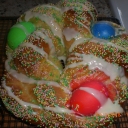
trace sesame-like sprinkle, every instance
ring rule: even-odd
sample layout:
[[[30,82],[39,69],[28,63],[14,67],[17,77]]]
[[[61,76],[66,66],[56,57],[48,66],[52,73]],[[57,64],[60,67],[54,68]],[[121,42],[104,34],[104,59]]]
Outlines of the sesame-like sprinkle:
[[[56,106],[54,105],[58,102],[55,101],[57,101],[54,90],[53,91],[52,87],[46,85],[40,86],[42,85],[38,85],[34,90],[34,94],[37,95],[37,100],[44,106]]]

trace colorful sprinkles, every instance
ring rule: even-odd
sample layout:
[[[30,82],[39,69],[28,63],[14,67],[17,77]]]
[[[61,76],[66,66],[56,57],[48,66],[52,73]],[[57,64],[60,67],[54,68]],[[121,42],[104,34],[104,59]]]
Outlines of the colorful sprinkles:
[[[70,64],[80,63],[82,60],[82,55],[80,56],[75,55],[75,53],[84,54],[88,55],[91,54],[95,56],[103,59],[107,62],[117,65],[124,68],[125,74],[128,74],[128,35],[125,34],[119,35],[106,41],[97,39],[92,36],[90,29],[91,22],[93,22],[96,20],[97,14],[95,7],[89,2],[85,0],[79,0],[79,2],[76,0],[63,0],[56,5],[40,5],[32,9],[31,8],[31,13],[44,14],[54,19],[56,24],[60,26],[61,29],[67,27],[71,28],[75,26],[75,31],[78,31],[82,36],[79,38],[84,38],[89,37],[90,39],[77,44],[69,54],[67,58],[67,63],[65,68],[62,73],[60,73],[62,64],[58,60],[58,58],[66,55],[64,47],[62,44],[62,40],[53,32],[51,27],[44,21],[36,17],[29,19],[31,21],[36,24],[37,30],[39,30],[42,25],[46,31],[45,38],[35,38],[34,35],[30,35],[23,43],[25,46],[20,46],[13,51],[7,48],[7,57],[11,56],[11,61],[8,63],[6,63],[6,72],[2,80],[3,81],[7,81],[7,87],[12,81],[12,93],[17,95],[19,97],[24,94],[24,90],[14,90],[13,84],[17,84],[10,76],[15,77],[14,71],[17,71],[18,75],[21,75],[22,79],[29,77],[29,80],[33,79],[34,88],[32,85],[32,92],[27,92],[35,94],[29,99],[31,99],[30,103],[37,104],[41,108],[33,108],[31,105],[26,107],[22,105],[18,102],[13,97],[9,96],[8,92],[4,86],[0,86],[0,96],[7,109],[15,115],[25,121],[30,123],[35,124],[39,127],[53,128],[61,128],[65,127],[74,128],[80,127],[85,128],[94,128],[101,127],[105,128],[107,124],[112,124],[115,117],[120,117],[122,113],[114,113],[103,116],[96,114],[92,116],[77,116],[68,108],[66,106],[67,101],[70,99],[71,93],[70,84],[72,80],[76,79],[80,80],[82,75],[89,77],[93,74],[97,72],[96,70],[89,70],[87,65],[80,65],[73,68],[67,68]],[[121,80],[118,76],[114,81],[115,85],[119,92],[117,95],[117,97],[120,103],[125,102],[128,97],[128,88],[126,83],[121,83]],[[56,52],[51,52],[52,48],[48,47],[48,43],[45,41],[52,38],[52,43],[54,44]],[[31,82],[26,80],[26,82],[19,81],[18,87],[22,83],[22,86],[31,86]],[[26,20],[27,12],[18,19],[20,20]],[[51,109],[54,108],[61,109],[61,112],[56,110]],[[39,83],[42,79],[45,83]],[[51,20],[52,27],[54,25]],[[39,36],[41,31],[38,31]],[[76,78],[78,74],[79,78]],[[39,52],[42,50],[44,52]],[[67,9],[66,11],[63,9]],[[9,70],[9,66],[11,67]],[[46,66],[46,68],[42,67]],[[36,100],[34,99],[36,96]],[[59,68],[56,67],[59,66]]]

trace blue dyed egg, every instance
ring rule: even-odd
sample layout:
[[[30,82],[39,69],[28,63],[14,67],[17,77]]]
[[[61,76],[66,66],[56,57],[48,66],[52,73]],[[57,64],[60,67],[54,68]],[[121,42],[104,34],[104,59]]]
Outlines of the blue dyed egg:
[[[100,21],[95,23],[94,23],[91,28],[91,31],[94,36],[98,38],[104,39],[108,39],[114,36],[115,36],[115,28],[108,22],[104,21]]]

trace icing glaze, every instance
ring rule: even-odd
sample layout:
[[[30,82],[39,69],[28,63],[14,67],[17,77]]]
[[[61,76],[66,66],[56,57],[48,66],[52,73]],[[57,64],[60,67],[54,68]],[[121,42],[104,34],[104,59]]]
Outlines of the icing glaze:
[[[72,44],[69,49],[69,53],[70,52],[74,49],[72,48],[76,48],[74,47],[82,43],[87,41],[88,40],[90,39],[88,38],[84,38],[84,36],[82,35],[77,31],[73,28],[67,27],[63,29],[63,34],[68,42],[69,41],[72,39],[76,39],[75,40]]]
[[[65,64],[66,60],[66,57],[64,56],[59,56],[58,58],[59,60],[63,60]]]
[[[106,96],[104,94],[97,90],[92,88],[86,87],[80,87],[79,89],[84,91],[87,92],[95,97],[100,103],[102,106],[104,104],[106,100]]]
[[[108,98],[106,103],[101,107],[99,108],[95,114],[99,114],[103,116],[105,116],[109,114],[115,114],[116,117],[116,114],[121,113],[125,112],[124,111],[122,107],[120,106],[118,101],[115,101],[114,103]]]
[[[40,48],[35,45],[34,45],[31,43],[27,42],[22,44],[21,43],[20,47],[30,47],[31,48],[35,51],[42,55],[43,57],[48,58],[48,57],[47,53],[42,49],[44,48]]]
[[[88,65],[89,69],[92,70],[96,69],[97,68],[102,71],[107,75],[111,77],[110,78],[113,82],[118,76],[122,78],[123,78],[122,81],[125,82],[127,81],[123,80],[125,77],[124,74],[124,70],[123,68],[118,66],[118,65],[106,62],[104,59],[96,57],[96,56],[90,54],[90,55],[83,54],[77,53],[73,53],[73,54],[81,59],[81,62],[76,63],[72,63],[72,64],[66,66],[65,70],[69,69],[67,68],[72,68],[76,67],[80,65]],[[70,58],[67,60],[70,61],[70,59],[72,59],[73,60],[77,58],[74,58],[72,58],[74,57]]]
[[[61,9],[55,6],[46,4],[42,4],[44,5],[40,5],[39,8],[41,9],[46,7],[47,8],[52,8],[58,11],[61,11]]]
[[[67,27],[63,29],[63,34],[65,37],[67,41],[69,41],[74,38],[77,39],[78,39],[78,37],[80,33],[73,28]]]
[[[19,28],[23,30],[26,35],[26,36],[30,35],[30,34],[27,29],[26,27],[21,24],[17,24],[12,27],[13,28]]]
[[[32,35],[34,38],[39,39],[41,38],[44,39],[45,42],[48,43],[50,50],[50,54],[54,54],[55,52],[55,47],[52,40],[49,36],[45,29],[41,28],[42,29],[39,29],[35,31],[34,32]]]
[[[43,109],[39,106],[31,103],[25,102],[23,101],[16,96],[14,94],[12,91],[12,89],[10,87],[6,86],[6,82],[4,81],[2,81],[2,85],[6,90],[9,96],[13,98],[21,105],[25,107],[32,106],[30,107],[34,108]]]
[[[50,26],[51,29],[54,35],[60,38],[61,40],[62,45],[64,46],[64,43],[62,39],[62,32],[60,26],[55,22],[54,18],[46,15],[47,14],[42,14],[34,12],[29,11],[25,13],[25,21],[29,21],[31,18],[36,17],[43,21]]]
[[[90,28],[89,27],[85,25],[81,22],[78,20],[75,21],[79,23],[78,24],[82,25],[83,27],[87,29],[90,34],[91,34]]]
[[[70,45],[69,51],[70,53],[73,49],[74,48],[78,45],[84,43],[90,39],[86,38],[80,37],[78,38],[77,38],[71,46]]]
[[[52,107],[48,107],[50,106],[44,108],[47,110],[48,110],[58,113],[66,113],[71,114],[69,113],[74,113],[74,111],[64,108],[58,106]]]

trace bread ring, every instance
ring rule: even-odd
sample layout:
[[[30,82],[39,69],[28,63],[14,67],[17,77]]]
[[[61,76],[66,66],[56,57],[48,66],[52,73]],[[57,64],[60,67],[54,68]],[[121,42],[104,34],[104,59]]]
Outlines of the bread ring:
[[[60,2],[55,5],[40,5],[26,12],[18,19],[18,23],[11,28],[9,32],[14,31],[21,33],[26,34],[26,38],[23,42],[19,42],[16,48],[8,45],[6,50],[7,56],[5,63],[5,70],[2,82],[2,86],[0,86],[0,96],[7,109],[13,113],[17,117],[39,127],[54,128],[52,127],[63,128],[89,128],[106,127],[113,122],[114,118],[119,117],[124,112],[123,107],[123,103],[128,99],[128,54],[127,50],[128,44],[128,36],[122,28],[115,24],[111,23],[116,29],[116,36],[109,40],[99,39],[93,36],[90,29],[92,22],[96,22],[97,12],[94,6],[89,1],[82,1],[78,2],[65,0]],[[25,27],[27,22],[27,25],[30,21],[36,28],[33,32],[29,33],[28,32],[29,27]],[[64,69],[60,60],[64,60]],[[15,39],[20,37],[14,37]],[[13,43],[13,40],[9,41]]]

